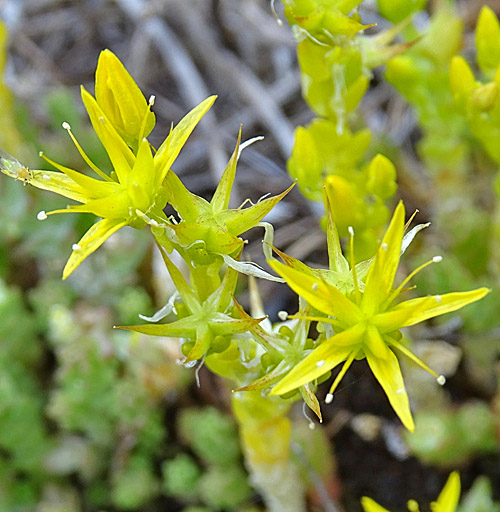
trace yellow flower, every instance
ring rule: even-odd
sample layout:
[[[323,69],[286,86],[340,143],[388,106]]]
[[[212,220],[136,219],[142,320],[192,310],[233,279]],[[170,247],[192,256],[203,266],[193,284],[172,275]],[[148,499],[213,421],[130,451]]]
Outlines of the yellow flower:
[[[131,148],[137,149],[141,139],[148,136],[155,124],[155,114],[151,112],[147,101],[137,85],[118,58],[110,50],[103,50],[99,56],[95,80],[95,96],[97,103],[118,133]]]
[[[315,308],[330,316],[313,319],[332,324],[335,334],[320,344],[273,388],[271,394],[281,395],[318,378],[344,361],[343,367],[333,383],[326,400],[329,404],[333,398],[332,393],[354,360],[366,358],[369,365],[385,392],[393,408],[405,426],[412,432],[414,425],[398,360],[393,351],[399,352],[407,356],[436,377],[440,383],[444,383],[444,378],[431,370],[399,341],[401,337],[400,328],[413,325],[433,317],[454,311],[485,296],[489,291],[486,287],[471,291],[411,299],[395,305],[396,298],[406,290],[406,285],[417,272],[428,265],[441,260],[438,256],[413,271],[399,286],[393,289],[394,281],[401,254],[405,220],[405,209],[401,201],[396,209],[389,227],[369,269],[363,291],[360,287],[356,273],[356,266],[352,265],[353,291],[346,295],[338,288],[325,280],[274,261],[269,262],[273,269],[284,278],[292,289],[307,300]]]
[[[458,505],[460,493],[460,478],[457,471],[451,473],[436,502],[431,503],[431,508],[432,512],[455,512]],[[363,497],[361,503],[365,512],[389,512],[388,510],[378,504],[370,498]],[[418,504],[413,500],[408,501],[408,510],[411,512],[418,512],[419,510]]]
[[[152,100],[148,103],[131,77],[115,56],[108,51],[104,51],[100,56],[96,78],[96,92],[97,100],[82,87],[82,99],[94,129],[111,160],[112,170],[109,174],[98,168],[89,158],[79,144],[67,123],[63,124],[84,160],[99,178],[91,177],[57,163],[41,154],[50,163],[59,171],[26,170],[21,176],[18,171],[19,165],[5,159],[0,167],[4,173],[28,183],[38,188],[51,191],[81,203],[64,209],[38,213],[38,219],[43,220],[50,214],[72,212],[88,212],[102,218],[88,230],[78,243],[73,245],[73,251],[63,271],[63,279],[67,278],[83,260],[98,248],[110,236],[125,225],[141,228],[146,225],[146,219],[156,217],[166,221],[163,209],[167,202],[167,192],[164,181],[171,166],[194,128],[215,101],[215,96],[209,97],[189,112],[169,134],[154,155],[145,135],[150,132],[154,123],[154,116],[150,111]]]

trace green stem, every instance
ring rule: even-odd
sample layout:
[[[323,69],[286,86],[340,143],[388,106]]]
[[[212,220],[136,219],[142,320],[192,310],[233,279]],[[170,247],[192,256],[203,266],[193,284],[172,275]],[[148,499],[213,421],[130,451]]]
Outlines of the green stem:
[[[275,397],[264,397],[258,392],[237,392],[233,394],[232,407],[240,427],[240,437],[251,482],[256,489],[263,497],[270,512],[305,512],[305,490],[297,469],[291,458],[291,422],[287,415],[290,404],[282,399]]]

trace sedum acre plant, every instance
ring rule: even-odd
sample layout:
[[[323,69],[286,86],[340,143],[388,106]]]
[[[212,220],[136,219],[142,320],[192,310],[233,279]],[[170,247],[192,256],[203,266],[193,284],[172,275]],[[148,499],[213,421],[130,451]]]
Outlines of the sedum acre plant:
[[[396,276],[401,256],[423,224],[407,232],[405,208],[400,200],[384,236],[381,231],[389,216],[388,200],[396,193],[396,167],[382,154],[365,161],[361,155],[369,148],[370,131],[351,129],[348,115],[355,110],[369,84],[372,69],[406,50],[411,44],[390,44],[404,26],[397,26],[375,37],[361,34],[370,25],[363,25],[356,8],[362,1],[285,0],[285,13],[299,42],[298,50],[305,98],[318,116],[307,128],[299,127],[288,170],[307,197],[325,203],[329,269],[315,269],[273,247],[272,227],[262,220],[291,188],[246,207],[228,208],[239,156],[250,141],[241,144],[241,134],[210,202],[190,191],[171,168],[191,133],[216,100],[212,95],[191,110],[168,134],[156,150],[148,139],[155,125],[154,98],[147,100],[115,54],[104,49],[97,63],[94,97],[82,87],[81,96],[94,130],[110,158],[110,169],[102,169],[95,165],[80,145],[67,122],[62,124],[93,175],[84,174],[42,155],[56,170],[31,170],[4,152],[0,156],[0,168],[8,177],[78,202],[63,209],[37,213],[40,221],[55,213],[81,212],[94,214],[98,219],[75,245],[63,271],[64,280],[111,236],[125,226],[149,229],[176,290],[165,305],[142,325],[119,326],[126,330],[178,340],[183,364],[189,367],[206,362],[210,370],[231,382],[233,411],[240,427],[241,442],[251,478],[271,511],[305,511],[304,488],[290,450],[293,426],[287,414],[292,403],[301,397],[321,420],[320,402],[316,396],[318,384],[330,377],[331,370],[343,363],[324,402],[331,403],[334,391],[354,360],[365,359],[385,392],[397,416],[410,432],[414,427],[410,405],[396,353],[405,355],[444,383],[444,379],[429,368],[403,343],[400,329],[457,310],[486,296],[488,288],[399,300],[411,292],[410,280],[421,270],[442,258],[437,255],[401,280]],[[299,312],[274,324],[267,318],[254,277],[285,282],[299,295]],[[257,225],[266,229],[264,251],[271,268],[282,277],[276,277],[251,262],[241,261],[245,244],[244,233]],[[458,475],[453,472],[435,507],[437,511],[452,512],[458,499]],[[250,275],[250,315],[234,298],[239,275]],[[407,9],[380,2],[385,13],[399,21],[407,15]],[[386,510],[367,498],[362,502],[367,512]],[[196,467],[184,458],[178,463],[197,479]],[[166,469],[169,492],[179,488]],[[350,234],[344,257],[340,238]],[[176,213],[168,217],[164,210],[168,203]],[[272,249],[284,262],[272,257]]]

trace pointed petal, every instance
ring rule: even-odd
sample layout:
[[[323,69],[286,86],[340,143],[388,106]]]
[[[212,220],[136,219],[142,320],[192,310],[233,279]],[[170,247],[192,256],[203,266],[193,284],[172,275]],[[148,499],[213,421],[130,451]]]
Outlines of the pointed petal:
[[[400,327],[414,325],[428,319],[455,311],[486,296],[491,291],[485,287],[466,292],[457,292],[440,295],[418,298],[401,303],[394,307],[391,312],[412,312]]]
[[[209,211],[210,207],[208,202],[204,199],[190,192],[184,185],[175,173],[172,171],[167,174],[166,181],[169,198],[169,202],[175,209],[183,221],[189,222],[193,222],[201,215]]]
[[[372,371],[384,390],[392,407],[401,420],[404,426],[410,431],[414,431],[414,424],[409,405],[409,402],[399,364],[397,358],[392,351],[388,351],[389,353],[385,359],[377,357],[367,350],[366,353],[366,359]]]
[[[270,394],[275,395],[281,395],[286,393],[316,379],[347,359],[353,350],[357,350],[362,337],[364,333],[364,326],[358,324],[326,340],[288,373],[272,390]]]
[[[130,215],[130,199],[126,191],[122,190],[118,186],[118,192],[104,198],[88,200],[86,203],[79,205],[71,205],[69,208],[74,211],[78,211],[84,213],[91,213],[99,217],[111,219],[127,219]]]
[[[266,389],[279,380],[282,375],[289,369],[288,365],[285,361],[281,361],[273,370],[262,377],[254,381],[247,385],[240,388],[233,390],[236,391],[253,391]]]
[[[455,512],[459,501],[461,484],[460,483],[460,478],[458,472],[454,471],[450,475],[435,504],[435,507],[431,509],[436,512]]]
[[[158,175],[158,183],[161,184],[171,166],[175,160],[192,132],[201,119],[212,106],[217,96],[211,96],[192,109],[179,123],[178,123],[158,149],[155,158],[155,168]]]
[[[235,319],[223,314],[219,314],[210,318],[209,323],[215,335],[221,335],[223,336],[232,334],[243,333],[248,331],[261,322],[264,318],[256,318],[248,317],[241,319]]]
[[[255,204],[247,208],[226,210],[218,214],[217,218],[223,226],[224,224],[230,232],[236,235],[243,233],[253,227],[264,217],[265,217],[280,200],[287,195],[289,191],[293,188],[295,184],[292,184],[287,190],[276,196],[262,200]]]
[[[276,261],[268,261],[269,265],[280,275],[284,277],[290,287],[298,294],[305,298],[309,304],[326,314],[336,317],[339,321],[348,325],[353,325],[362,319],[363,315],[358,306],[345,297],[345,295],[332,285],[291,268]]]
[[[363,506],[364,512],[389,512],[388,510],[378,504],[373,500],[372,499],[367,497],[363,497],[361,500],[361,505]]]
[[[190,285],[187,283],[179,269],[174,265],[168,256],[166,251],[162,246],[158,245],[161,255],[174,284],[183,301],[190,311],[192,313],[196,313],[200,311],[202,307]]]
[[[361,307],[363,311],[370,315],[376,313],[380,305],[387,297],[392,289],[397,268],[400,260],[401,248],[404,230],[404,225],[405,211],[403,203],[400,201],[395,211],[390,224],[380,246],[377,251],[375,258],[367,276]]]
[[[50,191],[81,203],[84,203],[89,199],[84,188],[66,175],[55,171],[49,171],[35,170],[30,173],[32,173],[32,179],[28,182],[37,188]]]
[[[135,162],[135,157],[132,151],[118,133],[106,116],[92,95],[89,94],[82,85],[81,90],[81,96],[94,129],[106,151],[110,159],[117,176],[120,183],[127,184],[129,173]]]
[[[79,248],[73,251],[65,266],[63,273],[63,279],[67,278],[83,261],[87,257],[96,250],[114,233],[127,224],[126,222],[121,219],[102,219],[92,226],[84,235],[77,244]]]
[[[154,179],[154,161],[149,142],[144,137],[140,142],[135,163],[129,175],[127,185],[139,184],[141,188],[147,192],[149,196],[153,196],[155,180]]]
[[[191,316],[189,316],[170,323],[164,324],[149,324],[130,326],[116,326],[116,328],[133,331],[153,336],[163,336],[176,337],[195,338],[196,327]]]
[[[327,212],[327,242],[329,261],[329,268],[332,270],[343,273],[349,272],[349,263],[343,255],[337,228],[333,219],[329,198],[325,191],[323,195]]]
[[[74,182],[81,187],[87,199],[91,199],[103,197],[111,194],[114,188],[119,187],[118,183],[111,181],[105,181],[93,178],[74,170],[60,164],[43,155],[43,158],[72,180]],[[41,175],[40,174],[39,178],[49,181]],[[35,174],[39,171],[34,171],[34,177],[39,175]],[[48,174],[48,172],[42,171],[42,173]]]
[[[315,413],[318,418],[321,423],[322,421],[322,416],[320,406],[317,398],[312,389],[309,383],[300,387],[299,390],[302,397],[307,406]]]
[[[218,213],[224,210],[228,209],[230,197],[235,177],[236,168],[239,154],[239,148],[241,140],[241,127],[240,129],[235,149],[222,175],[216,190],[210,202],[214,213]]]
[[[142,136],[146,137],[153,129],[155,122],[155,115],[150,111],[146,99],[134,80],[120,61],[111,51],[106,49],[102,51],[99,57],[96,71],[95,88],[95,95],[97,102],[107,117],[127,143],[131,144],[139,138],[144,118],[147,114],[146,128]]]

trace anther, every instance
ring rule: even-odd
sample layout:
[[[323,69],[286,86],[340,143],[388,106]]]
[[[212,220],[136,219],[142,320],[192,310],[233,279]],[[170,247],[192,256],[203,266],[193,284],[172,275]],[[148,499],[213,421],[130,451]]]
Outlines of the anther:
[[[47,215],[45,211],[41,210],[37,215],[37,219],[40,220],[45,220],[47,219]]]
[[[434,263],[438,263],[442,261],[442,256],[437,255],[432,258],[432,260]]]
[[[325,363],[325,361],[323,360],[319,360],[321,361],[316,362],[316,366],[319,368],[323,367]]]
[[[155,102],[155,95],[151,95],[149,98],[148,103],[150,106],[153,106]]]
[[[446,382],[446,379],[444,375],[439,375],[437,379],[436,379],[439,385],[444,386]]]
[[[71,130],[71,127],[69,123],[68,122],[64,122],[63,121],[62,126],[63,129],[68,131]]]
[[[388,251],[388,244],[385,242],[384,241],[381,245],[381,249],[385,251]]]
[[[75,251],[81,250],[82,247],[79,244],[75,243],[73,244],[72,245],[72,250]]]
[[[314,283],[312,286],[312,290],[314,291],[318,290],[319,286],[319,284],[318,283]]]
[[[51,179],[49,175],[43,174],[42,175],[42,179],[48,181]]]
[[[435,295],[434,298],[435,299],[437,303],[441,303],[442,301],[442,296],[440,295]]]
[[[331,404],[333,401],[333,394],[329,393],[328,393],[325,398],[325,403],[327,404]]]
[[[284,311],[279,311],[277,315],[280,320],[283,321],[287,320],[288,316],[288,312]]]
[[[355,236],[354,235],[354,230],[352,226],[349,226],[348,229],[348,231],[351,237]]]

